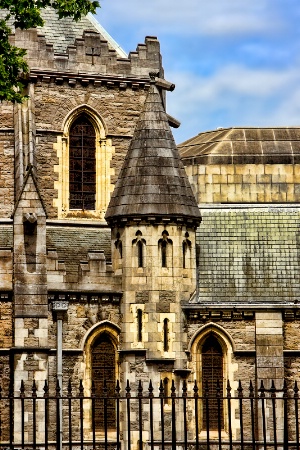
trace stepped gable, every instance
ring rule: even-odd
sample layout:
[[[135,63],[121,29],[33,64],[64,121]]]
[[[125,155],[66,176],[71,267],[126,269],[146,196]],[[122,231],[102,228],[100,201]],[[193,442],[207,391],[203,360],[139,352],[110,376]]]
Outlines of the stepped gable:
[[[110,222],[131,219],[162,219],[185,220],[190,219],[198,224],[201,219],[199,210],[177,149],[168,123],[168,119],[163,107],[161,98],[156,86],[152,83],[141,114],[138,121],[129,149],[119,176],[106,213],[106,220]]]
[[[184,142],[178,146],[181,156],[185,165],[194,164],[296,164],[300,164],[300,127],[254,128],[236,128],[219,129],[212,131],[201,133],[194,137]]]

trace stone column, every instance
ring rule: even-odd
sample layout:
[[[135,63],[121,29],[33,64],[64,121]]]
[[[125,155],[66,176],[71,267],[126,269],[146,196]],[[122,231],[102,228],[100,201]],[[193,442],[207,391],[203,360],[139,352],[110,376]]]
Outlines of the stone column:
[[[266,389],[270,389],[273,380],[277,389],[282,389],[283,385],[284,373],[283,346],[283,332],[282,313],[274,311],[265,311],[261,312],[256,312],[256,362],[257,388],[260,388],[262,381]],[[276,401],[277,438],[278,440],[283,438],[283,405],[281,401]],[[267,438],[273,439],[272,433],[273,428],[272,417],[272,403],[268,399],[265,403],[265,411],[267,431]],[[259,401],[259,438],[262,439],[262,418],[261,401]],[[278,397],[283,394],[279,393],[275,395]]]

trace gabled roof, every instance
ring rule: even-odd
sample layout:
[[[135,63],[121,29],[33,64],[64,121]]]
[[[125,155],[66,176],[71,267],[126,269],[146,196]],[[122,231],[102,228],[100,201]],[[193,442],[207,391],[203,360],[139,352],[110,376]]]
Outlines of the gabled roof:
[[[129,149],[119,176],[107,210],[106,217],[108,222],[127,218],[145,218],[154,217],[180,219],[190,219],[199,223],[201,219],[198,207],[173,138],[168,122],[167,115],[163,107],[161,98],[156,86],[152,83],[141,114],[138,121]]]
[[[37,27],[38,32],[45,36],[47,43],[52,44],[55,53],[65,53],[68,46],[70,45],[74,45],[76,39],[82,38],[84,31],[92,31],[100,34],[102,39],[107,41],[110,48],[115,50],[120,58],[127,58],[127,54],[106,31],[98,22],[92,14],[88,14],[87,16],[83,16],[80,21],[76,22],[70,18],[66,18],[58,19],[58,16],[53,8],[48,7],[42,10],[42,17],[45,22],[43,27]],[[4,10],[0,10],[0,18],[4,18],[6,14]]]
[[[240,128],[236,127],[232,128],[219,129],[202,133],[184,142],[178,146],[181,156],[185,164],[260,164],[296,164],[300,163],[300,127],[256,128]]]

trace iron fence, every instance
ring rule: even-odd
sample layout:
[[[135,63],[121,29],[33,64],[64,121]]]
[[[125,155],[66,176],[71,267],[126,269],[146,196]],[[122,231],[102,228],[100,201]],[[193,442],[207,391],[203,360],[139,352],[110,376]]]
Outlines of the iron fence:
[[[257,390],[251,382],[247,388],[240,382],[232,388],[229,383],[223,386],[219,383],[213,388],[183,381],[177,390],[173,380],[168,392],[162,381],[155,391],[151,382],[145,389],[141,381],[131,385],[128,381],[122,390],[118,381],[114,392],[109,392],[105,382],[102,388],[102,395],[98,395],[93,382],[88,390],[81,381],[77,388],[70,383],[62,390],[57,382],[55,391],[51,393],[46,381],[42,387],[35,380],[30,390],[26,389],[22,381],[19,392],[0,392],[0,444],[1,448],[20,449],[52,449],[123,450],[170,450],[239,449],[243,450],[270,449],[299,449],[299,391],[296,381],[291,387],[285,382],[281,389],[276,389],[274,381],[267,390],[262,382]]]

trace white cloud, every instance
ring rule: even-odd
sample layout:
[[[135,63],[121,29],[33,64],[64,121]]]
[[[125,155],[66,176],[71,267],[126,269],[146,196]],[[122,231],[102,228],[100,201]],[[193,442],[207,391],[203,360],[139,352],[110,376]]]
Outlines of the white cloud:
[[[291,125],[300,124],[300,72],[299,67],[283,70],[254,70],[238,64],[221,68],[209,77],[188,73],[169,73],[169,79],[177,84],[174,92],[168,95],[168,112],[182,122],[181,130],[175,133],[179,142],[207,129],[214,129],[220,126],[268,126]]]
[[[138,28],[146,27],[151,30],[155,27],[155,33],[178,33],[184,35],[242,35],[252,33],[267,33],[271,31],[278,32],[278,29],[283,27],[283,23],[272,0],[254,0],[250,1],[240,0],[144,0],[102,0],[102,9],[99,15],[99,19],[110,20],[124,26],[131,24]]]

